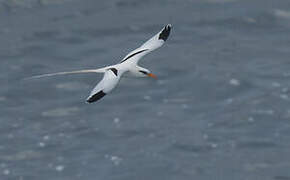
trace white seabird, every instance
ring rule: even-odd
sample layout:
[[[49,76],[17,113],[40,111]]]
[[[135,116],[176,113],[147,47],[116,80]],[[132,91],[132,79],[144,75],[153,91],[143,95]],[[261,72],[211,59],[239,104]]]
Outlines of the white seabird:
[[[162,46],[169,36],[171,29],[171,24],[167,24],[163,29],[150,39],[138,48],[132,51],[127,55],[117,64],[97,69],[92,69],[80,70],[76,71],[62,72],[47,74],[39,75],[28,78],[31,79],[51,76],[58,75],[70,74],[81,73],[104,73],[103,79],[99,82],[91,92],[89,96],[86,101],[90,103],[97,101],[109,93],[115,88],[119,81],[122,75],[127,72],[136,77],[150,77],[155,78],[157,77],[148,70],[148,69],[138,66],[138,61],[144,56],[150,52]]]

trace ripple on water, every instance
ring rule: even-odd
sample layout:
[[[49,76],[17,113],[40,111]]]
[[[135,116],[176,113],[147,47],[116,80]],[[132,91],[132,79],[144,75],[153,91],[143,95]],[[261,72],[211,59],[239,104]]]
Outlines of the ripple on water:
[[[279,9],[275,9],[274,11],[274,15],[280,18],[290,19],[290,11],[287,11]]]
[[[0,96],[0,102],[2,102],[6,101],[6,97],[2,96]]]
[[[203,153],[207,153],[212,150],[216,147],[218,146],[214,145],[201,145],[187,144],[176,143],[176,144],[172,145],[176,148],[185,152]]]
[[[66,83],[62,83],[56,84],[56,88],[70,91],[80,90],[84,89],[88,89],[89,87],[88,85],[78,82],[64,82]]]
[[[45,111],[40,114],[44,117],[59,117],[68,116],[75,113],[79,111],[79,108],[75,107],[70,107],[66,108],[59,108],[46,111]]]
[[[290,176],[275,176],[274,179],[277,180],[290,180]]]
[[[249,141],[238,142],[237,144],[237,148],[246,149],[259,149],[272,148],[277,147],[277,144],[271,141],[261,140],[247,140]]]
[[[10,154],[2,155],[0,156],[0,160],[5,161],[14,161],[29,160],[36,159],[42,157],[42,153],[36,151],[28,150],[26,151],[24,151],[18,152],[14,154]]]
[[[205,0],[206,2],[213,3],[226,3],[235,2],[238,0]]]

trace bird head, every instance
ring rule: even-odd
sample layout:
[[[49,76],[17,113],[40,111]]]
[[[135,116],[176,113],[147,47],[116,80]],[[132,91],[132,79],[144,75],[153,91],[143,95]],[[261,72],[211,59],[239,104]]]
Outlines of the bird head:
[[[148,70],[149,69],[142,68],[140,67],[138,71],[141,77],[150,77],[156,79],[157,79],[156,75],[155,75]]]

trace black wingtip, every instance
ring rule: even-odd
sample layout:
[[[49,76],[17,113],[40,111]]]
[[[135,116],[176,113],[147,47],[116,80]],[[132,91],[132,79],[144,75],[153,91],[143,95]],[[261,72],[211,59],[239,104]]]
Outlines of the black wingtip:
[[[94,94],[94,95],[89,97],[86,101],[88,103],[96,102],[97,101],[106,95],[107,94],[102,91],[97,92],[99,93]]]
[[[170,34],[170,33],[172,26],[173,25],[169,24],[165,26],[160,34],[158,39],[162,39],[162,40],[166,41]]]

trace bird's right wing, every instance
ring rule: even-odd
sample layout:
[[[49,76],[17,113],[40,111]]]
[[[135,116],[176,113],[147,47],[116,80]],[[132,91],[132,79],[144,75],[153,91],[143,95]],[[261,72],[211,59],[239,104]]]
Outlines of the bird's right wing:
[[[91,103],[97,101],[103,97],[108,93],[110,92],[115,88],[119,81],[121,76],[121,74],[119,74],[117,69],[115,68],[110,68],[109,70],[108,68],[104,74],[103,78],[95,87],[91,92],[89,96],[86,101],[89,103]]]
[[[127,55],[125,57],[120,63],[122,63],[128,61],[134,62],[137,64],[140,59],[147,54],[152,51],[162,46],[169,36],[170,34],[171,28],[171,24],[167,24],[163,29],[150,39],[138,48],[134,50]]]

